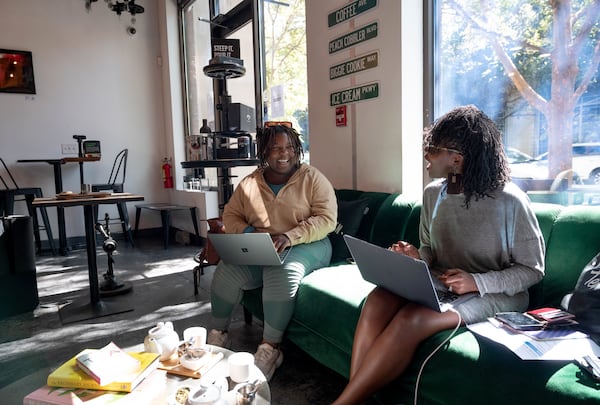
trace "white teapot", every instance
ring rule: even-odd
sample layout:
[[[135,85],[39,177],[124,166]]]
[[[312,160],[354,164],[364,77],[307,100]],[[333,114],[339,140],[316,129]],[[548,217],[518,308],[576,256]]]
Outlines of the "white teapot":
[[[177,354],[179,343],[179,337],[173,326],[172,322],[159,322],[156,327],[151,328],[144,340],[144,348],[146,352],[158,353],[160,356],[160,361],[165,361],[170,359]]]

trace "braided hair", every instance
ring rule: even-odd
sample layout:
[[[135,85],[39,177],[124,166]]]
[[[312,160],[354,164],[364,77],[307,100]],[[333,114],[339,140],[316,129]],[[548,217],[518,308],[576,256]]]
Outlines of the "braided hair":
[[[496,125],[488,116],[473,105],[468,105],[455,108],[444,115],[434,122],[432,126],[425,130],[424,137],[424,145],[430,145],[460,150],[463,157],[463,187],[465,198],[465,206],[468,207],[473,196],[476,201],[503,187],[510,179],[510,172],[502,141],[502,136]]]
[[[282,125],[275,125],[257,129],[257,157],[259,160],[259,167],[264,169],[268,166],[267,159],[271,148],[275,142],[276,135],[282,133],[287,134],[290,142],[294,150],[294,156],[296,168],[300,166],[300,163],[303,158],[303,149],[299,134],[292,128]]]

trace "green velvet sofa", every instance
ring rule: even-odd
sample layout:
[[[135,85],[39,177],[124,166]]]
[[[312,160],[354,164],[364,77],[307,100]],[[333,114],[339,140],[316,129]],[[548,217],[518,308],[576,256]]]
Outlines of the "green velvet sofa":
[[[596,382],[572,363],[549,361],[523,361],[505,347],[470,332],[466,327],[462,327],[454,337],[429,360],[423,372],[418,389],[417,404],[469,404],[473,403],[498,404],[514,403],[523,404],[600,404],[600,383]],[[348,377],[354,331],[364,299],[374,286],[363,280],[355,266],[347,264],[344,260],[337,260],[328,267],[317,270],[304,278],[298,292],[296,310],[285,337],[322,364]],[[566,206],[551,204],[533,203],[546,243],[546,274],[542,282],[531,288],[531,309],[544,305],[558,306],[563,296],[572,290],[583,267],[600,249],[600,206]],[[398,240],[406,240],[418,246],[418,230],[420,203],[397,194],[351,190],[336,190],[340,208],[366,201],[369,207],[360,224],[355,236],[385,247]],[[448,336],[449,332],[441,332],[426,340],[418,350],[410,367],[402,376],[377,394],[376,398],[383,404],[413,404],[415,384],[419,368],[429,353]],[[253,314],[261,318],[260,289],[244,293],[243,304]],[[360,208],[353,216],[362,216]]]

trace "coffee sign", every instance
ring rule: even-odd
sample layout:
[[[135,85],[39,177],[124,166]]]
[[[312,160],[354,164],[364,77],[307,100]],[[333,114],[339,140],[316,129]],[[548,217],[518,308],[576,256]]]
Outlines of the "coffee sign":
[[[355,17],[362,13],[363,13],[376,6],[377,4],[377,0],[357,0],[333,12],[328,15],[328,26],[331,27]]]

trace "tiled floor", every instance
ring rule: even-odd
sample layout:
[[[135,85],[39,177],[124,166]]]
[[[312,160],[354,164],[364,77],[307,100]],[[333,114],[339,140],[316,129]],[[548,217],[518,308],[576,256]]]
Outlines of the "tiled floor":
[[[35,311],[0,320],[0,403],[8,405],[21,404],[24,396],[45,383],[48,372],[85,347],[101,347],[112,340],[120,346],[125,347],[141,343],[150,328],[160,321],[172,321],[180,335],[186,327],[208,325],[210,311],[209,290],[213,268],[208,268],[200,281],[199,295],[194,295],[192,269],[196,265],[192,258],[198,251],[198,247],[173,244],[167,250],[163,249],[160,237],[137,240],[137,247],[131,248],[120,240],[113,270],[118,280],[132,282],[133,290],[129,293],[104,299],[134,308],[130,312],[66,324],[62,323],[58,311],[61,306],[75,300],[89,301],[89,284],[85,250],[74,250],[67,256],[39,255],[36,261],[38,278],[39,307]],[[289,342],[282,345],[285,356],[284,362],[271,381],[272,404],[329,404],[343,388],[346,379],[322,366]],[[261,324],[255,320],[250,327],[243,322],[242,311],[237,310],[231,330],[234,350],[254,351],[261,337]],[[101,282],[107,267],[107,257],[99,247],[97,260]]]

